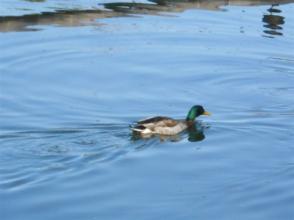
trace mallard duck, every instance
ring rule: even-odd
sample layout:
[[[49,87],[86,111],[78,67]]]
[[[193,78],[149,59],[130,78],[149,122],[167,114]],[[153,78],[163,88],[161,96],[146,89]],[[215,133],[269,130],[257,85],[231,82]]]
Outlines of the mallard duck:
[[[187,115],[186,119],[182,120],[177,120],[167,117],[162,116],[158,116],[141,120],[136,123],[131,129],[135,132],[140,134],[144,136],[145,135],[159,134],[160,135],[175,135],[183,131],[193,125],[194,125],[195,118],[201,115],[210,115],[210,113],[204,110],[204,108],[200,105],[194,105],[190,110]]]

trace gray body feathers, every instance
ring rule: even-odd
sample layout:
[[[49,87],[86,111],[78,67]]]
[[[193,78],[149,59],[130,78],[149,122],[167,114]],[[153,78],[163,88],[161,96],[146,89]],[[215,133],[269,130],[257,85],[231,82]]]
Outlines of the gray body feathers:
[[[175,135],[179,133],[188,128],[188,123],[184,120],[175,120],[168,117],[158,116],[156,117],[148,118],[137,122],[133,128],[131,129],[134,131],[144,135],[145,134],[151,134],[170,135]]]

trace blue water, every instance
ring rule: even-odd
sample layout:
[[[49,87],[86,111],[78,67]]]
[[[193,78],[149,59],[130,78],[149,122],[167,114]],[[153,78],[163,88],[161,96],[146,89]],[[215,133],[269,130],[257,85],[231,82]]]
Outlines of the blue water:
[[[242,6],[233,0],[228,6],[220,1],[198,2],[175,2],[162,6],[147,2],[131,7],[123,6],[106,10],[103,5],[97,5],[92,1],[63,1],[62,12],[55,1],[32,2],[14,0],[10,7],[5,0],[0,11],[0,220],[45,219],[219,219],[294,220],[294,122],[294,4],[289,1],[279,1],[284,4],[271,6],[270,1],[244,1]],[[193,104],[201,104],[212,113],[211,117],[200,117],[197,123],[197,131],[193,134],[185,132],[175,137],[142,139],[133,138],[128,125],[139,119],[155,115],[164,115],[177,118],[185,118],[187,112]],[[12,6],[17,4],[25,6],[26,11]],[[96,13],[88,12],[89,7]]]

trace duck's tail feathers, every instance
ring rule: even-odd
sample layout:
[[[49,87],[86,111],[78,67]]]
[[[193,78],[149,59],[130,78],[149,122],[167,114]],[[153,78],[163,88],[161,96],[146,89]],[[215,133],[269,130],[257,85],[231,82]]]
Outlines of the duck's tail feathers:
[[[132,131],[137,132],[143,132],[144,130],[145,129],[132,128],[131,129]]]
[[[132,131],[141,133],[142,134],[152,134],[153,133],[151,129],[150,131],[150,129],[145,127],[146,126],[140,125],[138,125],[134,127],[131,127]]]
[[[146,127],[142,125],[134,125],[136,126],[132,126],[131,128],[133,131],[142,132],[146,129]]]

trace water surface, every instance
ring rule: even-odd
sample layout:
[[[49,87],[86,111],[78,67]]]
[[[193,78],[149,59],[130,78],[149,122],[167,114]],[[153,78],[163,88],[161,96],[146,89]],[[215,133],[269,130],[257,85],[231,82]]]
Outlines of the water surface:
[[[195,219],[279,219],[292,220],[294,216],[293,206],[294,194],[292,187],[294,183],[294,85],[294,4],[290,1],[228,1],[161,1],[128,3],[84,1],[15,1],[4,1],[1,6],[0,17],[0,211],[1,219]],[[193,134],[185,132],[177,137],[167,138],[136,139],[130,134],[129,125],[139,119],[158,114],[182,119],[193,104],[201,104],[209,111],[213,113],[211,117],[201,117],[197,123],[197,129]]]

